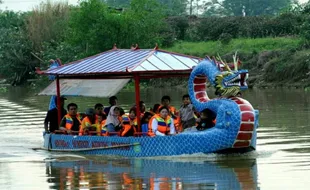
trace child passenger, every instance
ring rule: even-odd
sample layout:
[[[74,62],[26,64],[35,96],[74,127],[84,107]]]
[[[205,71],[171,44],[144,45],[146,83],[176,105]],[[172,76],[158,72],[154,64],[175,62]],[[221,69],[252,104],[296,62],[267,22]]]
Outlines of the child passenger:
[[[184,131],[188,132],[201,131],[208,129],[209,129],[215,126],[215,119],[216,117],[214,113],[209,109],[204,109],[200,114],[199,122],[197,128],[196,126],[190,127],[184,130]]]
[[[212,128],[213,126],[214,128],[215,122],[215,118],[216,118],[214,113],[209,109],[206,109],[202,111],[200,115],[200,121],[197,127],[195,128],[200,131],[201,131]]]
[[[190,98],[188,94],[187,94],[183,96],[182,101],[183,99],[183,104],[180,108],[179,113],[180,120],[182,127],[182,131],[187,128],[194,126],[195,126],[196,122],[196,120],[194,112],[195,110],[192,104],[191,103]]]

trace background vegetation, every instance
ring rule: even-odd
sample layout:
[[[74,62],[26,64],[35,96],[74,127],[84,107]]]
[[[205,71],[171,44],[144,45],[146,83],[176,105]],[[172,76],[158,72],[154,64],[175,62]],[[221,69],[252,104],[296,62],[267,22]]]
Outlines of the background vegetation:
[[[207,55],[212,56],[218,53],[230,61],[233,52],[238,51],[244,67],[251,69],[252,76],[251,81],[256,84],[265,85],[269,83],[283,85],[310,86],[310,80],[309,44],[310,40],[310,4],[300,5],[292,0],[277,0],[279,1],[261,0],[252,1],[246,0],[210,0],[204,1],[192,0],[85,0],[78,6],[71,6],[65,3],[44,3],[27,12],[0,11],[0,78],[4,78],[14,85],[18,85],[29,79],[40,77],[34,74],[35,67],[47,68],[49,59],[60,58],[65,63],[111,49],[115,42],[119,48],[129,48],[133,44],[138,44],[142,48],[153,48],[156,42],[160,47],[171,51],[203,57]]]

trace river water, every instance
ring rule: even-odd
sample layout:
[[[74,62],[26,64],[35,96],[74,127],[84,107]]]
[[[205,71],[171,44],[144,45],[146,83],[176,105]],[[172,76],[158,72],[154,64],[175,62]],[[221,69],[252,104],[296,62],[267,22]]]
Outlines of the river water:
[[[217,155],[213,154],[205,155],[201,154],[170,157],[139,159],[126,159],[128,158],[86,156],[73,154],[52,153],[44,151],[35,151],[31,148],[40,147],[43,142],[42,133],[44,119],[49,102],[49,97],[41,96],[35,96],[32,90],[20,88],[14,88],[6,93],[0,93],[0,147],[0,189],[117,189],[170,189],[174,190],[189,189],[289,189],[310,189],[310,93],[294,89],[278,89],[250,90],[244,93],[244,98],[250,101],[254,107],[260,111],[260,126],[258,130],[257,151],[241,155]],[[155,103],[159,102],[161,96],[167,94],[172,97],[172,105],[179,107],[181,103],[181,98],[186,89],[150,89],[142,90],[141,97],[146,103],[149,108]],[[99,102],[106,104],[108,99],[68,97],[67,103],[74,102],[78,103],[81,112]],[[128,109],[134,101],[134,93],[130,91],[122,91],[118,96],[121,106]]]

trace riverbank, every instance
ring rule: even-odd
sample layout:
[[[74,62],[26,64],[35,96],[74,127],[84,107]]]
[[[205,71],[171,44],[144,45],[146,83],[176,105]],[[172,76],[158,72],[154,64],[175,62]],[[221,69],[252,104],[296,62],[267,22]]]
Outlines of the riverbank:
[[[207,55],[211,57],[219,55],[228,62],[232,62],[232,56],[237,50],[239,58],[242,62],[241,69],[249,69],[249,87],[265,88],[278,87],[282,87],[305,88],[310,87],[310,50],[302,48],[302,39],[289,37],[289,38],[282,37],[282,38],[243,39],[232,39],[229,43],[225,44],[219,41],[199,42],[181,42],[177,43],[172,47],[166,50],[181,53],[195,56],[204,57]]]
[[[198,42],[178,42],[170,48],[163,48],[166,50],[179,53],[201,57],[210,56],[210,57],[219,55],[228,62],[232,62],[232,57],[237,50],[239,59],[242,61],[240,69],[249,69],[249,77],[248,82],[249,88],[276,88],[280,87],[297,88],[301,88],[310,89],[310,50],[302,47],[303,39],[290,37],[283,37],[281,38],[269,38],[247,39],[233,39],[229,42],[224,44],[220,41]],[[142,81],[142,87],[147,87],[149,86],[158,87],[172,86],[187,87],[187,78],[173,78],[171,79],[153,79]],[[32,82],[27,82],[26,86],[30,84],[35,89],[40,89],[44,87],[48,84],[47,78],[43,76],[36,76],[36,80]],[[133,88],[133,84],[129,83],[125,88],[129,89]]]

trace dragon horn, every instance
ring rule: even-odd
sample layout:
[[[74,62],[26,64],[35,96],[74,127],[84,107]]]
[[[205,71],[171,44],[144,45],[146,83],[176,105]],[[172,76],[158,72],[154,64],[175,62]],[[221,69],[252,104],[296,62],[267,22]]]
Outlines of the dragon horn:
[[[224,62],[219,55],[218,53],[217,59],[218,58],[220,62],[225,66],[223,67],[227,69],[227,71],[231,72],[231,70],[229,66],[228,67],[227,63]]]
[[[236,72],[238,69],[238,63],[237,54],[238,50],[237,52],[236,50],[235,55],[233,55],[234,69]]]

